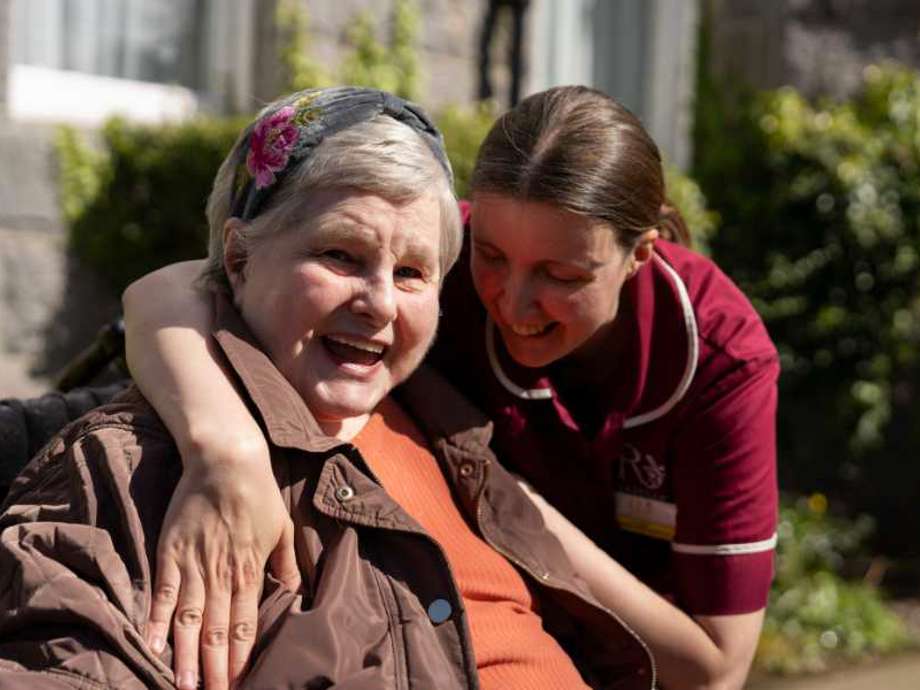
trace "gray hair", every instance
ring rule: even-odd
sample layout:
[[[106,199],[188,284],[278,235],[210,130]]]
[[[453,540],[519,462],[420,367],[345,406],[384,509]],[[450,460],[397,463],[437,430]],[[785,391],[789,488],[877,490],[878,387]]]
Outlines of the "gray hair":
[[[393,203],[402,204],[432,193],[436,195],[440,210],[441,231],[439,264],[441,282],[459,255],[462,243],[462,225],[457,201],[445,170],[421,135],[410,127],[386,115],[378,115],[372,119],[352,126],[324,139],[307,158],[301,161],[280,181],[267,207],[247,225],[241,240],[250,245],[292,225],[305,201],[314,191],[346,187],[377,195]],[[224,268],[224,226],[231,216],[232,188],[241,147],[246,145],[244,131],[218,170],[206,210],[210,232],[208,260],[199,280],[200,286],[226,290],[229,284]],[[274,106],[269,105],[262,113],[270,111]]]

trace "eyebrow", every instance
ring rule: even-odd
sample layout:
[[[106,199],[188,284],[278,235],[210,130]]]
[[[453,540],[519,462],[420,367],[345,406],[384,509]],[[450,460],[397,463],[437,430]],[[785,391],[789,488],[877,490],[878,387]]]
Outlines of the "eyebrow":
[[[573,268],[592,272],[604,266],[604,262],[589,260],[585,263],[568,261],[562,261],[553,259],[550,259],[540,262],[543,265],[548,265],[566,268]]]
[[[373,232],[366,229],[360,224],[346,219],[337,218],[322,220],[313,227],[309,233],[310,239],[315,239],[323,241],[338,240],[367,242],[373,238]]]
[[[551,265],[568,268],[575,268],[580,270],[593,271],[605,266],[604,262],[592,260],[588,260],[584,263],[580,262],[554,259],[545,259],[537,262],[537,266],[544,266]],[[472,241],[474,245],[481,245],[498,252],[504,254],[503,250],[488,240],[480,239],[475,239]]]
[[[404,260],[422,263],[435,267],[439,266],[438,256],[428,244],[410,241],[406,243],[403,254]],[[441,247],[438,247],[438,253]]]
[[[359,223],[348,219],[338,218],[327,222],[321,222],[313,228],[310,239],[318,242],[336,241],[353,242],[363,244],[377,244],[374,232],[367,229]],[[437,267],[439,263],[437,254],[440,250],[440,246],[433,248],[422,242],[410,239],[405,242],[402,259],[424,263]]]

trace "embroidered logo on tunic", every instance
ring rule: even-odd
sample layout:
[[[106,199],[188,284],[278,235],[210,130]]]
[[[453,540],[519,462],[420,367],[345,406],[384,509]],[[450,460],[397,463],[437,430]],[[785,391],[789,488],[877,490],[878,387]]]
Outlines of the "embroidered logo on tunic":
[[[666,476],[666,470],[664,465],[657,462],[653,456],[647,453],[643,453],[634,446],[625,443],[620,456],[619,469],[619,479],[622,484],[627,485],[637,483],[642,487],[654,493],[661,489],[665,482]]]
[[[664,493],[667,474],[665,465],[656,461],[651,454],[643,452],[631,444],[624,444],[619,459],[619,488],[615,496],[616,519],[621,529],[657,539],[672,540],[675,532],[677,511],[676,505],[668,500]]]

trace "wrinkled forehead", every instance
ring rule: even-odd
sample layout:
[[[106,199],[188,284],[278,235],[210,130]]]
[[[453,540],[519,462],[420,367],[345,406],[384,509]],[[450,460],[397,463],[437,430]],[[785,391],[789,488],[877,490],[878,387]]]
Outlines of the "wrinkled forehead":
[[[314,191],[304,201],[298,214],[290,219],[289,227],[313,239],[363,244],[369,247],[385,247],[401,255],[409,254],[416,258],[429,260],[436,263],[440,260],[441,246],[440,203],[434,194],[426,194],[410,200],[390,200],[374,193],[356,189],[328,189]]]

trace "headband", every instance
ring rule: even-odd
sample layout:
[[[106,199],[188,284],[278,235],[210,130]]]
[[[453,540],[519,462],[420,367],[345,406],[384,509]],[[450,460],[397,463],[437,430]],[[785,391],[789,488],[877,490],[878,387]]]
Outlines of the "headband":
[[[242,143],[238,148],[238,158],[231,193],[231,215],[248,222],[257,216],[289,170],[308,157],[324,139],[357,124],[370,121],[382,113],[406,125],[420,134],[444,170],[452,185],[453,177],[440,132],[419,106],[386,92],[370,88],[346,86],[302,91],[292,95],[275,105],[246,128]]]

